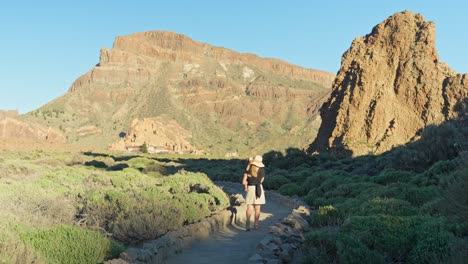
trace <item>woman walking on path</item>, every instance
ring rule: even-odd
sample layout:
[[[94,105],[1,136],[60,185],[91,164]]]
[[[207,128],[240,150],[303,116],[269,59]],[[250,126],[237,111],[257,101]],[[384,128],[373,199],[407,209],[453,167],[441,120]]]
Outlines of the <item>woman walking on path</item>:
[[[258,229],[259,225],[259,221],[261,210],[261,205],[265,203],[265,196],[262,184],[264,180],[265,174],[264,168],[265,166],[262,161],[262,156],[256,155],[254,159],[250,159],[243,177],[242,183],[244,186],[246,193],[246,202],[247,206],[246,215],[246,229],[250,231],[250,221],[253,208],[255,212],[254,215],[254,224],[253,228]]]

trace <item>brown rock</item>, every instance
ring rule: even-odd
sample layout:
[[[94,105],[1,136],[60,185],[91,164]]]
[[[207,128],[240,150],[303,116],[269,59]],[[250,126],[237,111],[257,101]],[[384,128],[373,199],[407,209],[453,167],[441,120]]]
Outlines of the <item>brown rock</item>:
[[[133,120],[129,133],[123,138],[111,145],[110,149],[116,151],[130,151],[136,147],[140,150],[140,148],[143,144],[147,144],[149,151],[156,153],[159,151],[176,152],[181,153],[186,152],[194,152],[195,148],[190,144],[188,140],[191,136],[191,133],[183,128],[174,120],[167,120],[167,116],[158,116],[160,117],[144,118],[141,120],[137,119]]]
[[[16,118],[20,115],[19,114],[17,110],[0,110],[0,119],[3,119],[7,117],[12,118]]]
[[[43,126],[35,123],[26,123],[16,119],[8,117],[0,119],[0,140],[12,142],[24,143],[24,144],[37,142],[48,143],[65,143],[66,139],[64,135],[60,132],[52,128]]]
[[[60,120],[67,120],[66,128],[73,128],[67,135],[71,144],[104,148],[112,144],[114,150],[127,148],[130,139],[118,142],[120,135],[133,129],[131,124],[135,117],[139,120],[166,115],[165,124],[171,119],[192,137],[180,136],[186,141],[168,140],[164,142],[151,134],[144,136],[138,131],[137,137],[156,144],[167,143],[172,151],[184,151],[192,146],[211,154],[237,153],[244,156],[247,151],[258,152],[310,145],[310,131],[315,134],[319,127],[318,106],[329,95],[333,74],[317,70],[302,68],[277,59],[262,58],[252,54],[245,54],[195,41],[184,35],[160,31],[150,31],[116,38],[112,49],[103,48],[97,65],[74,82],[66,94],[38,110],[55,110],[61,112]],[[159,127],[158,131],[162,134],[172,129]],[[90,130],[82,127],[96,126]],[[196,153],[204,153],[193,149]]]
[[[95,126],[84,126],[77,129],[77,135],[80,136],[86,136],[91,135],[98,134],[102,133],[102,130],[99,128]]]
[[[331,96],[321,109],[322,123],[317,137],[309,148],[310,152],[330,150],[337,155],[354,156],[372,153],[380,153],[408,142],[415,137],[427,126],[440,123],[458,116],[457,108],[466,99],[468,92],[468,82],[465,75],[457,74],[446,65],[440,62],[435,47],[435,26],[433,22],[426,22],[421,15],[406,11],[395,14],[373,28],[372,32],[366,36],[355,39],[350,47],[343,55],[341,68],[334,82]]]

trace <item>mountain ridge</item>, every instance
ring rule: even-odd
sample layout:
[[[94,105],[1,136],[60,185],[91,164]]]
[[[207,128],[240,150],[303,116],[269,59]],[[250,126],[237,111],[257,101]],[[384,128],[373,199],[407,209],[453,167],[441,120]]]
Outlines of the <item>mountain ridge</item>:
[[[75,145],[105,148],[118,145],[125,147],[120,150],[145,142],[151,145],[152,136],[145,137],[137,136],[138,142],[123,138],[126,143],[113,144],[122,139],[122,135],[131,133],[133,120],[156,120],[159,125],[172,123],[172,127],[179,127],[192,136],[174,142],[163,142],[163,145],[187,145],[187,139],[196,152],[219,154],[236,152],[241,153],[284,149],[290,147],[301,147],[309,143],[318,129],[316,107],[308,107],[321,103],[329,92],[334,75],[323,71],[308,69],[276,59],[262,58],[253,54],[241,53],[195,41],[184,35],[165,31],[151,31],[116,37],[112,49],[102,48],[97,66],[75,80],[65,95],[26,115],[23,119],[58,128],[65,134],[69,143]],[[171,130],[158,125],[158,129],[152,130],[165,138],[175,138],[170,136]],[[139,131],[152,129],[139,127]],[[141,124],[152,124],[148,121]]]

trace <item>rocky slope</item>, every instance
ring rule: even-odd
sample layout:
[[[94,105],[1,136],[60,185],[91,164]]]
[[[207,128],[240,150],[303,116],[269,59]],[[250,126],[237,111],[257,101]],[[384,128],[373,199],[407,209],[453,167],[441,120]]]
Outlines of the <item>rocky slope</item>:
[[[65,136],[59,131],[50,127],[46,127],[42,125],[32,122],[26,123],[17,119],[20,117],[17,111],[0,111],[0,146],[16,146],[17,148],[21,148],[28,144],[43,143],[58,144],[62,144],[66,142]]]
[[[231,152],[243,153],[308,145],[315,135],[320,121],[317,108],[328,95],[334,75],[326,72],[298,67],[276,59],[261,58],[252,54],[243,54],[223,48],[197,42],[183,35],[169,32],[151,31],[116,38],[112,49],[102,48],[99,62],[95,67],[74,82],[67,93],[41,108],[26,115],[23,120],[34,120],[50,126],[60,127],[68,137],[69,143],[82,146],[95,146],[106,148],[110,145],[116,150],[123,150],[127,147],[142,142],[159,147],[184,144],[189,149],[220,154]],[[142,131],[154,131],[155,119],[161,124],[172,124],[172,126],[157,126],[157,135]],[[179,137],[168,137],[173,131],[174,126],[179,127],[176,131],[184,131]],[[134,119],[140,120],[137,130],[131,128]],[[130,138],[119,139],[126,134],[139,139],[132,143]]]
[[[435,45],[435,26],[433,22],[428,22],[420,15],[407,11],[395,14],[373,28],[370,34],[355,39],[350,48],[343,54],[341,67],[333,84],[331,95],[321,109],[322,123],[317,137],[309,148],[310,152],[330,150],[337,155],[362,155],[370,153],[380,153],[399,145],[404,144],[417,137],[425,127],[458,117],[458,112],[467,101],[468,87],[467,74],[457,74],[445,64],[440,62]]]

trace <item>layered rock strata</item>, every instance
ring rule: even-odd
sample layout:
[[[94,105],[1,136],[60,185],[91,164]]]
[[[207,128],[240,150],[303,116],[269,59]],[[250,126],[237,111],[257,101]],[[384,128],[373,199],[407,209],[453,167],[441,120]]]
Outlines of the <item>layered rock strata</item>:
[[[252,54],[239,53],[228,49],[194,41],[185,35],[161,31],[152,31],[116,37],[112,49],[103,48],[97,65],[76,80],[65,95],[51,102],[30,116],[45,117],[41,122],[63,126],[71,143],[85,146],[110,147],[114,150],[124,150],[131,143],[137,148],[146,141],[148,145],[159,147],[166,146],[173,149],[179,146],[201,150],[207,153],[225,155],[234,152],[245,155],[247,151],[259,152],[290,147],[303,147],[311,142],[310,135],[318,130],[318,110],[312,105],[321,104],[328,95],[334,75],[323,71],[303,68],[277,59],[262,58]],[[166,128],[158,127],[156,136],[145,134],[145,129],[133,129],[133,120],[148,120],[163,117]],[[169,127],[172,121],[181,127],[175,132]],[[132,143],[130,138],[120,139],[122,134],[132,135],[136,140]],[[178,140],[171,140],[169,135],[178,136]]]

